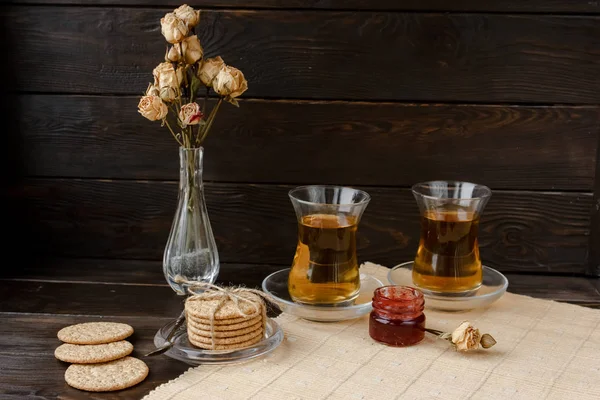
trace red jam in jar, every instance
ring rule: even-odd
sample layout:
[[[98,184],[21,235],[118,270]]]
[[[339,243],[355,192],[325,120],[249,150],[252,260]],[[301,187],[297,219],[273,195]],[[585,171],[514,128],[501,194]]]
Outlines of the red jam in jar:
[[[410,346],[419,342],[424,338],[425,330],[424,300],[422,292],[414,288],[403,286],[384,286],[375,290],[372,303],[373,309],[370,314],[369,333],[373,340],[392,346]]]

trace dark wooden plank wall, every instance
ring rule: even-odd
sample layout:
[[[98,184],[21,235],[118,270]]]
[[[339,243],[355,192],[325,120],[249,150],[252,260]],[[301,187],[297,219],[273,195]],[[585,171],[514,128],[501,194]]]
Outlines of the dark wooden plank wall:
[[[552,1],[322,1],[226,0],[189,3],[206,9],[199,32],[207,56],[219,54],[245,72],[250,86],[240,109],[223,110],[206,145],[207,198],[226,277],[247,263],[246,280],[255,284],[267,273],[288,264],[293,256],[295,221],[286,192],[296,184],[329,183],[361,186],[374,195],[360,228],[360,258],[391,266],[411,258],[417,246],[417,210],[408,188],[415,182],[431,179],[465,179],[489,185],[495,192],[482,221],[482,252],[486,263],[510,274],[600,275],[599,163],[600,113],[600,7],[597,2],[556,0]],[[164,50],[158,19],[178,2],[170,0],[83,1],[63,0],[14,0],[0,9],[11,65],[2,65],[15,98],[9,105],[19,110],[11,156],[20,160],[21,180],[10,187],[9,197],[20,218],[9,215],[22,234],[34,239],[37,253],[68,258],[89,277],[90,259],[124,260],[123,264],[160,260],[176,201],[177,149],[168,133],[136,114],[137,97],[145,88]],[[17,271],[41,279],[52,279],[51,268],[23,266]],[[73,271],[63,268],[53,273],[73,276]]]
[[[588,274],[592,276],[600,276],[600,140],[599,140],[597,153],[598,155],[596,161],[596,175],[594,191],[594,197],[591,212],[591,219],[592,233],[590,237],[590,258]]]
[[[323,10],[366,10],[389,11],[438,11],[495,12],[544,13],[563,13],[596,14],[600,13],[600,4],[595,1],[577,0],[570,1],[566,0],[488,0],[484,1],[472,0],[457,0],[450,2],[443,0],[405,0],[400,2],[395,0],[374,0],[367,2],[358,0],[220,0],[198,0],[188,3],[197,8],[208,9],[230,8],[247,9],[285,9],[308,10],[312,9]],[[174,0],[32,0],[8,0],[8,3],[23,4],[56,4],[145,6],[179,6],[182,2]]]
[[[220,54],[225,60],[240,67],[251,83],[245,97],[306,99],[383,100],[402,101],[512,103],[532,102],[597,104],[600,98],[600,83],[597,77],[597,49],[600,45],[600,18],[595,16],[491,14],[263,10],[223,10],[205,12],[198,30],[208,56]],[[146,87],[153,68],[164,54],[165,43],[161,36],[158,21],[168,9],[28,6],[10,8],[8,12],[9,30],[20,40],[15,52],[19,89],[25,91],[93,94],[137,94]]]

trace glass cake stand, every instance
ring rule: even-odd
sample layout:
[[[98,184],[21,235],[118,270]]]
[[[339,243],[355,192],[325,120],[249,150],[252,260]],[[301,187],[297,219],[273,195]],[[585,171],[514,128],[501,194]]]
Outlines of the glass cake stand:
[[[475,291],[463,296],[457,295],[447,296],[429,293],[422,289],[425,300],[425,308],[447,311],[464,311],[479,308],[487,307],[499,299],[506,292],[508,285],[508,280],[503,274],[496,270],[486,266],[482,266],[483,278],[481,287]],[[412,272],[413,262],[409,261],[398,265],[392,268],[388,274],[388,279],[391,284],[398,285],[415,287],[412,281]]]
[[[173,339],[174,345],[164,354],[170,357],[187,363],[191,365],[209,364],[211,365],[234,364],[245,362],[267,354],[273,351],[282,343],[284,336],[284,332],[276,322],[272,319],[268,318],[263,339],[253,346],[241,349],[233,350],[209,350],[201,349],[192,345],[188,340],[187,329],[185,323],[174,334]],[[171,330],[176,321],[174,320],[162,327],[156,334],[154,338],[154,344],[158,348],[166,343],[166,338]]]
[[[262,283],[262,290],[273,297],[283,312],[303,318],[308,320],[322,322],[333,322],[357,318],[369,313],[372,309],[372,299],[374,290],[379,287],[384,285],[380,280],[368,274],[360,273],[360,291],[358,296],[350,305],[336,306],[311,306],[293,302],[288,290],[288,276],[291,269],[287,268],[271,274],[264,279]]]

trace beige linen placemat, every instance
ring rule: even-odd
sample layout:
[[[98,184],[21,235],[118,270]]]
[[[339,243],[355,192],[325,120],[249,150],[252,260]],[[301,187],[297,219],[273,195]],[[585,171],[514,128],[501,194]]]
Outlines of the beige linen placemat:
[[[449,313],[426,310],[427,327],[450,332],[464,320],[469,320],[483,333],[491,333],[498,342],[492,349],[463,353],[454,351],[449,343],[428,334],[420,344],[406,348],[392,348],[374,342],[368,335],[368,317],[337,323],[320,323],[307,321],[283,314],[276,319],[287,335],[283,343],[271,355],[248,363],[229,366],[201,366],[190,369],[178,378],[160,386],[143,399],[149,400],[242,399],[279,400],[296,399],[384,400],[389,399],[484,399],[488,400],[547,399],[600,399],[600,311],[582,307],[507,293],[489,308],[463,313]],[[388,269],[367,262],[360,270],[374,275],[386,282]]]

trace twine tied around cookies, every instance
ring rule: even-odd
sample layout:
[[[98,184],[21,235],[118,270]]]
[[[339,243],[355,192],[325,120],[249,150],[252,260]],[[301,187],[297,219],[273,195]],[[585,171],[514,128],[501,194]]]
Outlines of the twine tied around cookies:
[[[280,308],[272,297],[259,290],[240,287],[223,287],[205,282],[187,280],[179,275],[173,280],[177,283],[187,285],[187,291],[190,296],[186,299],[186,303],[193,301],[208,301],[217,300],[216,305],[210,310],[208,315],[210,323],[211,345],[213,349],[216,347],[215,338],[215,314],[229,301],[233,302],[235,309],[241,316],[246,317],[251,316],[242,310],[240,303],[245,302],[249,304],[256,312],[262,314],[262,323],[263,331],[266,327],[267,317],[265,304],[259,299],[258,301],[251,298],[245,297],[241,294],[253,294],[273,305],[278,308]],[[196,290],[204,290],[200,294]]]

